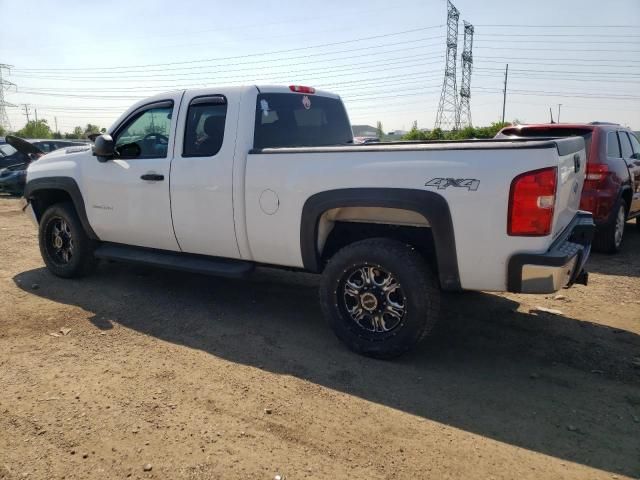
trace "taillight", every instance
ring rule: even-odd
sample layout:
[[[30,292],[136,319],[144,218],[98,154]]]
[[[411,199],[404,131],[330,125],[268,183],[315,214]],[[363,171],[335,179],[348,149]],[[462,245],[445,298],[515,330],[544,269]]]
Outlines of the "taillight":
[[[515,178],[511,184],[509,200],[508,223],[508,235],[513,236],[545,236],[551,233],[557,183],[557,171],[556,167],[552,167],[523,173]]]
[[[315,93],[315,88],[307,86],[290,85],[289,87],[291,91],[298,93],[302,93],[313,94]]]
[[[600,186],[610,173],[609,169],[607,164],[593,163],[587,163],[585,182],[585,187],[588,189],[596,189]]]

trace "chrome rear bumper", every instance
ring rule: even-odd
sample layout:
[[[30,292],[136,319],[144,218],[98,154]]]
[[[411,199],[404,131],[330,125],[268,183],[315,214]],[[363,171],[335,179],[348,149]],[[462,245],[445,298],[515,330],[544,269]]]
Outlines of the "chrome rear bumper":
[[[564,287],[568,287],[577,282],[586,284],[587,276],[583,269],[590,253],[592,239],[595,227],[590,212],[578,212],[572,221],[555,241],[547,252],[542,254],[517,254],[510,258],[508,269],[508,291],[518,293],[552,293]]]

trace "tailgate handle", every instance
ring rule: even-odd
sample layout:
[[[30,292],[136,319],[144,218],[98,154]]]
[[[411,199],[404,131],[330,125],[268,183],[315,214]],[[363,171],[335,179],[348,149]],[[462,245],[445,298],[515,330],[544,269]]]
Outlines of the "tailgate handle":
[[[142,180],[151,181],[160,181],[164,180],[164,175],[160,174],[156,174],[148,173],[149,174],[144,174],[140,177]]]
[[[573,158],[574,162],[574,169],[577,174],[580,170],[581,164],[580,156],[579,154],[575,154]]]

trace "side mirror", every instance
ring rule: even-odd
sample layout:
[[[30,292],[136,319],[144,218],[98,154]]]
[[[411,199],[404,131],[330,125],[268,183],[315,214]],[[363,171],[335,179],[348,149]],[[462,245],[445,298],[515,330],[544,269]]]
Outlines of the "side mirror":
[[[634,152],[630,158],[636,160],[640,160],[640,152],[636,152],[635,154]]]
[[[98,161],[103,162],[114,158],[115,152],[114,142],[111,136],[107,134],[103,134],[96,137],[93,151],[93,155],[97,157]]]

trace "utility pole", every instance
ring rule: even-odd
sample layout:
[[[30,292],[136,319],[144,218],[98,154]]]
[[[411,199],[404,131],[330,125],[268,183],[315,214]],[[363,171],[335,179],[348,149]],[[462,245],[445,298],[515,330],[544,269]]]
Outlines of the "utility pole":
[[[506,64],[505,75],[504,84],[503,101],[502,122],[503,124],[505,121],[506,99],[507,90],[508,72],[508,64]]]
[[[549,107],[550,117],[550,123],[553,124],[555,123],[553,119],[552,109],[553,108]]]
[[[54,117],[55,129],[56,133],[58,132],[58,128],[57,117]]]
[[[27,123],[29,123],[30,119],[29,114],[30,116],[30,112],[31,113],[29,108],[29,104],[25,104],[27,103],[23,104],[22,104],[24,108],[24,115],[25,115],[27,119]]]
[[[453,129],[457,129],[456,119],[459,113],[458,108],[458,98],[456,82],[456,70],[459,12],[450,0],[447,0],[447,19],[446,62],[445,71],[442,89],[434,128]]]
[[[34,109],[35,113],[35,120],[36,124],[38,122],[37,109]]]
[[[11,125],[6,111],[6,107],[15,107],[16,105],[6,102],[4,98],[4,91],[12,86],[15,87],[15,84],[3,79],[3,70],[10,71],[11,65],[4,64],[0,64],[0,126],[7,130],[11,130]]]
[[[558,123],[560,123],[560,116],[561,108],[562,104],[558,104],[558,115],[557,120],[558,118]]]

